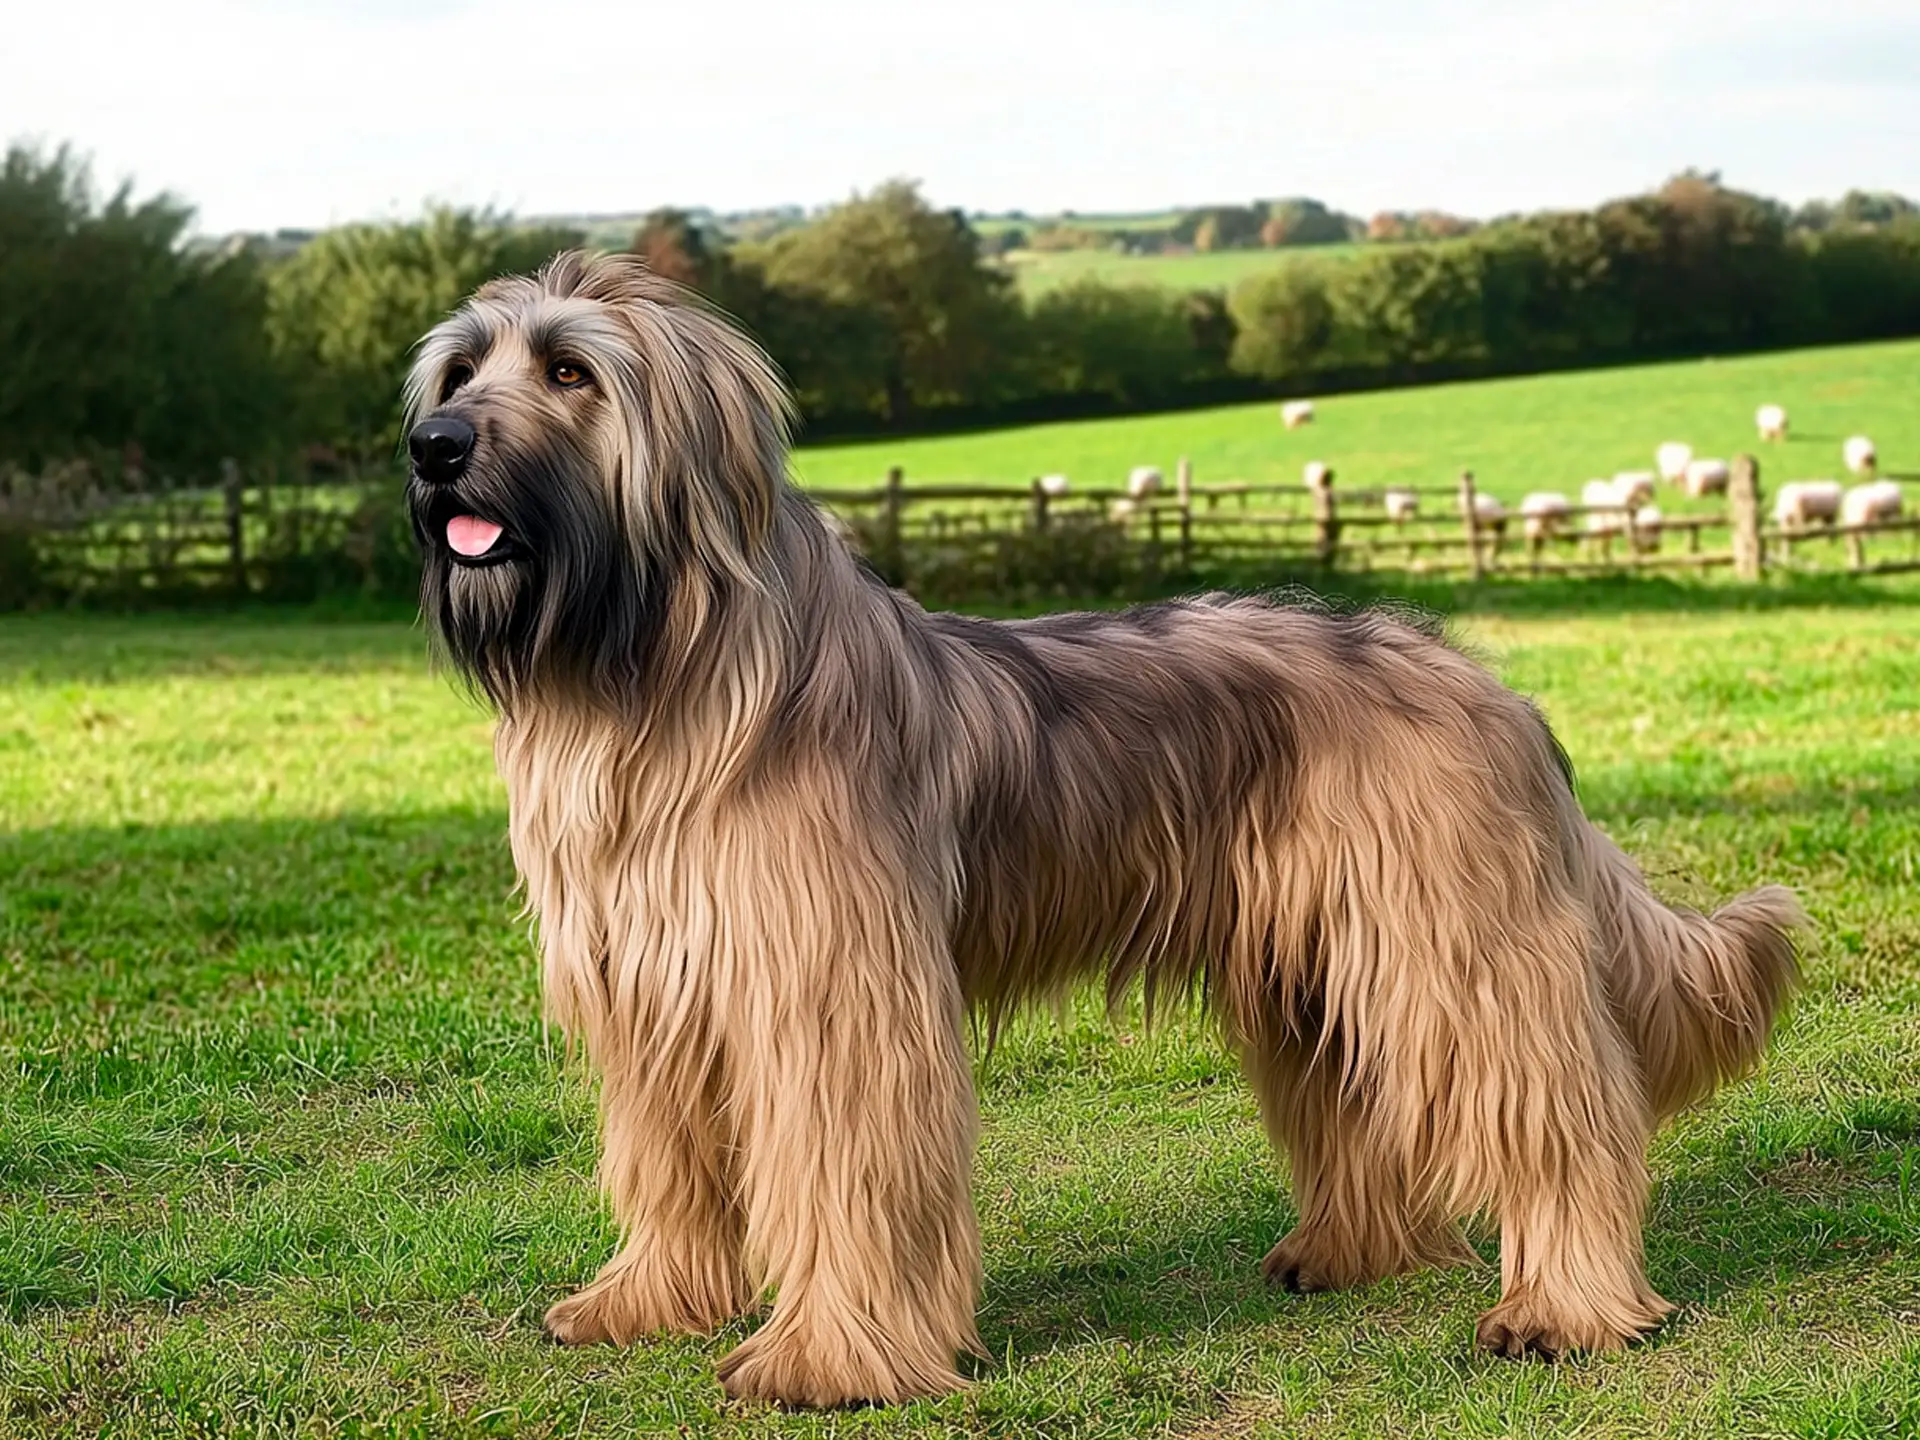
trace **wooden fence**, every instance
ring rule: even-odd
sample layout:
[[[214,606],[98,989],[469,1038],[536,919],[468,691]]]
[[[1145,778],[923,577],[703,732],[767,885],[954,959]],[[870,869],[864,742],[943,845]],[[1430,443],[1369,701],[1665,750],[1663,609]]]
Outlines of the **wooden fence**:
[[[1474,475],[1465,471],[1454,485],[1341,489],[1330,474],[1325,485],[1197,481],[1183,458],[1172,486],[1141,497],[1116,488],[1055,494],[1037,479],[1025,491],[989,485],[910,485],[898,467],[877,488],[811,491],[847,523],[883,572],[911,577],[915,548],[991,542],[1012,528],[1040,534],[1067,518],[1116,526],[1165,568],[1189,575],[1260,567],[1466,575],[1578,575],[1729,568],[1742,580],[1756,580],[1767,570],[1834,570],[1873,575],[1920,569],[1920,519],[1900,518],[1846,526],[1836,521],[1795,527],[1771,522],[1764,507],[1758,462],[1743,454],[1732,463],[1723,508],[1661,515],[1645,523],[1631,506],[1572,506],[1550,520],[1532,523],[1510,506],[1495,518],[1480,509]],[[1386,498],[1394,492],[1415,502],[1412,514],[1390,514]]]
[[[812,490],[879,570],[896,584],[948,598],[958,594],[1101,593],[1144,581],[1247,580],[1258,575],[1382,571],[1477,578],[1726,569],[1749,581],[1772,569],[1880,574],[1920,569],[1920,518],[1793,528],[1769,522],[1754,458],[1741,455],[1731,465],[1728,490],[1715,508],[1665,515],[1649,525],[1623,507],[1574,506],[1544,527],[1509,508],[1497,518],[1482,512],[1471,472],[1452,485],[1356,489],[1327,485],[1199,481],[1183,459],[1170,484],[1142,496],[1117,488],[1056,491],[1036,479],[1030,486],[911,484],[896,467],[874,488]],[[282,570],[291,562],[325,566],[331,582],[404,590],[409,547],[396,479],[349,487],[251,485],[231,469],[220,488],[90,500],[45,517],[34,538],[49,591],[285,593]],[[1390,514],[1386,497],[1394,491],[1417,508]]]

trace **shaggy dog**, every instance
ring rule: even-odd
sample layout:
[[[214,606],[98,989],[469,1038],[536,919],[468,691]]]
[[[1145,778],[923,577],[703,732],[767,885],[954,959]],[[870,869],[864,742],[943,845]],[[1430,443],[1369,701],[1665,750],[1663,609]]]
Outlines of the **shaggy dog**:
[[[1100,978],[1110,996],[1204,994],[1253,1086],[1272,1141],[1288,1155],[1299,1222],[1265,1259],[1267,1276],[1299,1291],[1349,1286],[1470,1257],[1458,1221],[1488,1207],[1501,1222],[1503,1294],[1477,1327],[1481,1344],[1509,1354],[1615,1347],[1651,1328],[1669,1308],[1643,1274],[1644,1153],[1656,1123],[1756,1060],[1795,975],[1796,900],[1773,886],[1706,916],[1668,908],[1576,805],[1568,763],[1537,711],[1434,635],[1400,621],[1221,596],[1007,624],[926,612],[870,575],[786,477],[788,399],[767,360],[721,319],[629,258],[566,254],[536,276],[492,282],[424,340],[410,383],[410,504],[425,555],[424,606],[447,656],[493,701],[515,859],[539,927],[548,1008],[601,1075],[603,1178],[624,1241],[593,1283],[549,1312],[548,1332],[569,1344],[711,1329],[774,1295],[770,1318],[719,1366],[728,1391],[793,1404],[893,1401],[954,1390],[974,1329],[982,1272],[969,1175],[977,1124],[966,1024]]]

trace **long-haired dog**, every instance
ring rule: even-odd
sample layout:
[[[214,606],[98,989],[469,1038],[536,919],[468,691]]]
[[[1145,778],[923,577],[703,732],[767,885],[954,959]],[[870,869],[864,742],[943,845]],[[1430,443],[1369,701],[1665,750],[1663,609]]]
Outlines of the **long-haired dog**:
[[[1649,1329],[1669,1308],[1644,1276],[1645,1149],[1658,1122],[1756,1060],[1794,978],[1799,905],[1778,886],[1744,895],[1710,917],[1666,907],[1576,804],[1567,760],[1536,710],[1430,632],[1390,618],[1219,597],[1005,624],[927,612],[871,575],[786,477],[788,400],[768,361],[720,318],[630,258],[567,254],[536,276],[491,282],[424,340],[410,383],[410,503],[425,554],[424,607],[446,653],[498,708],[497,761],[510,795],[512,850],[539,927],[548,1008],[601,1075],[602,1177],[624,1240],[594,1282],[547,1314],[549,1333],[572,1344],[714,1328],[774,1293],[770,1319],[720,1364],[729,1391],[797,1404],[898,1400],[953,1390],[958,1353],[975,1348],[981,1265],[969,1175],[977,1123],[966,1023],[1098,978],[1110,993],[1204,994],[1246,1069],[1273,1141],[1288,1155],[1299,1222],[1264,1261],[1268,1277],[1301,1291],[1346,1286],[1470,1257],[1458,1221],[1488,1207],[1501,1222],[1503,1295],[1478,1324],[1481,1344],[1508,1353],[1614,1347]]]

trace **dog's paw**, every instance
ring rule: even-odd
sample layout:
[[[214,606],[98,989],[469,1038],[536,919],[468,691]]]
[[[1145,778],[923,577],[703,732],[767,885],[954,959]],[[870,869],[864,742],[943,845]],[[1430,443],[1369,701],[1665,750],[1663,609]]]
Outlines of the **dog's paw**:
[[[1476,1329],[1476,1343],[1482,1349],[1507,1358],[1537,1358],[1551,1361],[1579,1353],[1598,1353],[1619,1350],[1654,1330],[1670,1307],[1656,1297],[1625,1320],[1611,1322],[1596,1315],[1557,1310],[1533,1296],[1502,1301],[1482,1316]]]
[[[1300,1243],[1296,1237],[1290,1236],[1275,1245],[1262,1262],[1262,1272],[1268,1284],[1296,1294],[1312,1294],[1342,1288],[1341,1283],[1325,1270],[1311,1252],[1311,1246]]]
[[[685,1285],[673,1286],[645,1266],[616,1257],[591,1284],[548,1309],[542,1325],[549,1339],[565,1345],[628,1344],[648,1335],[667,1333],[707,1334],[744,1310],[743,1294],[719,1282],[701,1292]]]
[[[717,1373],[725,1391],[732,1399],[765,1402],[791,1409],[833,1409],[875,1404],[894,1404],[952,1393],[965,1387],[965,1382],[949,1362],[888,1364],[884,1356],[857,1356],[842,1349],[831,1357],[814,1353],[791,1332],[775,1335],[763,1329],[721,1360]]]

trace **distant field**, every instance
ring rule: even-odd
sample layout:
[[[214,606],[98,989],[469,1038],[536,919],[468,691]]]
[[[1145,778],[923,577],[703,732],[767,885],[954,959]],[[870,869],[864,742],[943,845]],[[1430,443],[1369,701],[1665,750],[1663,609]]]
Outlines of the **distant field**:
[[[1843,438],[1858,431],[1875,438],[1884,471],[1920,479],[1920,340],[1323,397],[1314,425],[1284,432],[1274,402],[1171,414],[1047,424],[966,435],[803,448],[794,462],[803,483],[833,487],[875,484],[889,465],[903,465],[909,482],[1028,484],[1035,475],[1061,471],[1080,486],[1117,486],[1135,464],[1158,464],[1169,472],[1182,454],[1192,458],[1196,481],[1298,481],[1304,462],[1318,458],[1334,466],[1340,488],[1452,483],[1462,468],[1473,469],[1480,487],[1511,502],[1534,489],[1557,489],[1575,496],[1584,480],[1625,468],[1650,468],[1657,444],[1683,439],[1703,455],[1729,456],[1743,449],[1760,455],[1763,486],[1793,478],[1838,477]],[[1772,400],[1788,407],[1793,437],[1786,446],[1759,447],[1752,424],[1755,406]],[[1661,505],[1684,510],[1685,502],[1663,493]]]
[[[1003,259],[1016,276],[1023,294],[1033,297],[1074,281],[1093,277],[1109,283],[1152,284],[1181,290],[1228,289],[1249,276],[1268,272],[1306,256],[1351,255],[1365,247],[1357,244],[1168,255],[1130,255],[1111,251],[1085,250],[1046,252],[1026,250],[1012,252]]]

